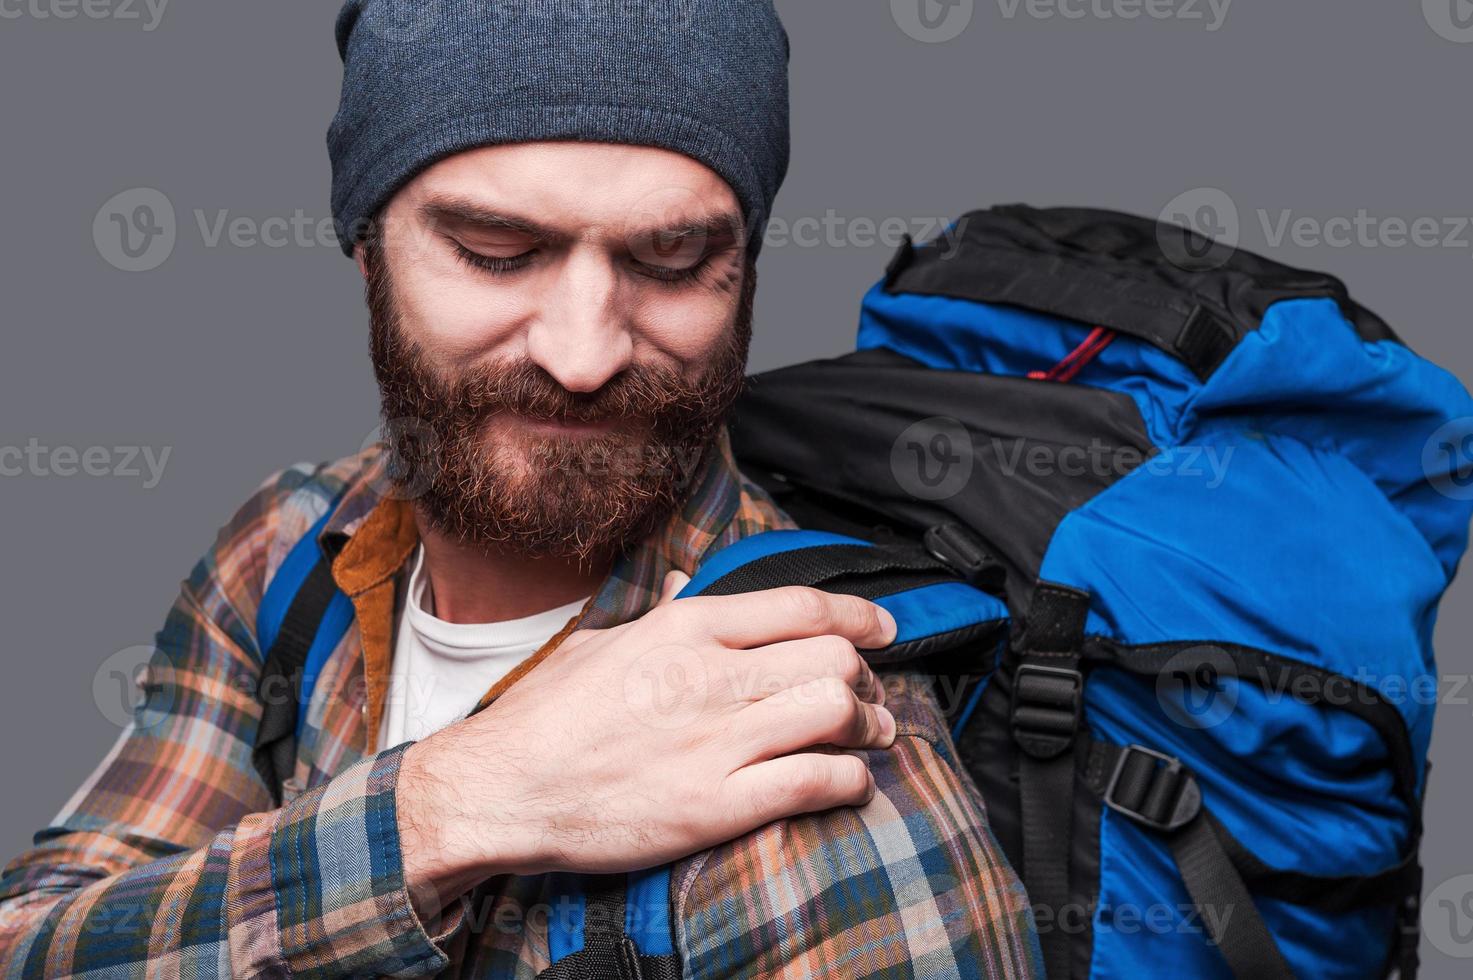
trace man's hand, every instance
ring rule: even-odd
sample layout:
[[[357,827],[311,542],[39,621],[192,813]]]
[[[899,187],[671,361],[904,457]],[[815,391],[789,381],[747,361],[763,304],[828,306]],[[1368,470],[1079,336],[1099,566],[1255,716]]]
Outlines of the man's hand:
[[[657,865],[729,840],[779,818],[869,801],[875,787],[863,755],[840,751],[887,748],[895,740],[895,720],[883,706],[883,688],[856,649],[885,647],[895,638],[891,614],[867,600],[797,587],[731,596],[671,600],[686,578],[673,572],[660,605],[635,622],[605,630],[579,631],[489,708],[410,747],[403,758],[397,801],[407,883],[419,903],[451,901],[487,876],[554,871],[615,872]]]

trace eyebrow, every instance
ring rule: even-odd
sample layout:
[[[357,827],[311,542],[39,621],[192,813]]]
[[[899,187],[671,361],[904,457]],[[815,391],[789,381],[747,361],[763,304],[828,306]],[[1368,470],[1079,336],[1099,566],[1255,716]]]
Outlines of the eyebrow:
[[[433,227],[443,223],[454,223],[475,226],[483,230],[511,231],[527,235],[539,245],[565,244],[573,237],[566,232],[555,229],[524,217],[499,211],[466,199],[448,198],[432,200],[421,204],[417,210],[420,217]],[[664,236],[673,237],[704,236],[719,242],[724,236],[737,237],[741,226],[740,214],[732,211],[718,210],[705,215],[680,219],[670,225],[660,224],[626,231],[625,238]]]

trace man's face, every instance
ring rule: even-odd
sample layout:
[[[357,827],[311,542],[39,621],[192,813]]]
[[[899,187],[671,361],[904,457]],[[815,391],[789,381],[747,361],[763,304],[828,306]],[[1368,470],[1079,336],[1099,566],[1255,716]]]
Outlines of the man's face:
[[[398,440],[402,483],[413,484],[420,513],[439,531],[479,547],[540,556],[600,558],[647,535],[676,507],[741,388],[751,324],[754,272],[746,256],[739,204],[725,181],[685,156],[652,148],[562,141],[490,147],[459,154],[426,170],[397,194],[380,217],[381,238],[360,250],[372,320],[372,354],[388,430],[410,437]]]

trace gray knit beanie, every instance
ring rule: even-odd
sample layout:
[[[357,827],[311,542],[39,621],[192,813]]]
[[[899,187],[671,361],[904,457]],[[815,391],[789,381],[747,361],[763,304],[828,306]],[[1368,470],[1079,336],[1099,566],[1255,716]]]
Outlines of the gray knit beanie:
[[[438,159],[473,147],[523,141],[568,139],[646,145],[677,151],[702,162],[727,181],[741,204],[748,227],[750,252],[755,258],[774,199],[785,176],[789,158],[788,39],[771,0],[348,0],[337,19],[336,34],[344,69],[340,106],[327,135],[333,171],[332,203],[340,241],[349,256],[378,211],[407,180]]]

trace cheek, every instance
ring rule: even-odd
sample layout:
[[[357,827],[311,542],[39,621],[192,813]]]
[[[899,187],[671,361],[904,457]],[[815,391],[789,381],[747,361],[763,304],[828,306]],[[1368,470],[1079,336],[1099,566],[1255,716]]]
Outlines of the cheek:
[[[638,342],[687,367],[695,367],[708,361],[712,354],[729,336],[734,327],[739,295],[734,288],[730,293],[703,288],[656,292],[642,303],[638,320]]]
[[[422,267],[403,275],[396,273],[396,301],[402,316],[404,330],[437,358],[452,361],[515,356],[523,333],[518,329],[528,313],[525,294],[513,289],[477,282],[469,277],[451,272],[432,271]]]

